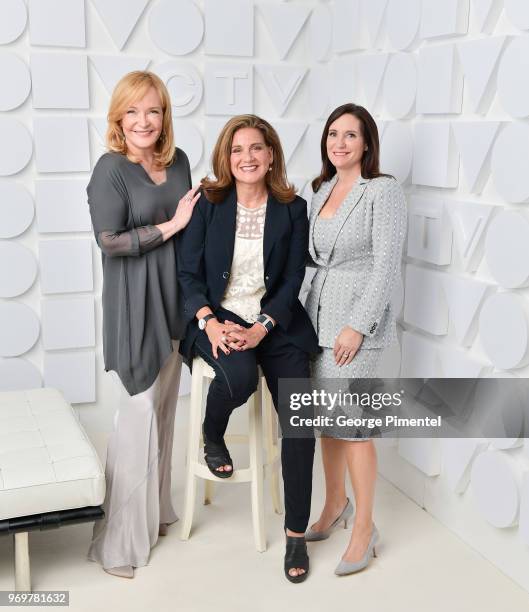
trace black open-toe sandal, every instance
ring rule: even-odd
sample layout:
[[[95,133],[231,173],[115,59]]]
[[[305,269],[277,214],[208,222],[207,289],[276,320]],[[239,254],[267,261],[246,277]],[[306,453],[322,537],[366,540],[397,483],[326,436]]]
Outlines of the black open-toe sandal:
[[[296,583],[303,582],[307,578],[309,571],[309,558],[307,552],[306,542],[304,537],[295,537],[286,535],[286,550],[284,560],[284,570],[286,578],[291,582]],[[298,568],[305,570],[304,573],[296,576],[290,575],[289,570],[293,569]]]
[[[204,451],[204,457],[209,470],[216,476],[223,479],[231,477],[233,474],[233,462],[223,439],[221,443],[213,442],[206,437],[204,430],[203,429]],[[225,465],[230,465],[232,469],[229,471],[219,471],[217,468]]]

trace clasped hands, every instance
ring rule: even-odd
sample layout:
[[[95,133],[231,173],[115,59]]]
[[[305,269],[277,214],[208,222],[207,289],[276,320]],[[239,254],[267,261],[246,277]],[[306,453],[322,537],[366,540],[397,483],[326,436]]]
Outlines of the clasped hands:
[[[233,350],[240,351],[255,348],[267,334],[263,326],[256,322],[251,328],[246,328],[238,324],[228,320],[221,323],[220,321],[211,319],[206,326],[206,333],[211,343],[213,356],[217,359],[219,347],[227,356]]]

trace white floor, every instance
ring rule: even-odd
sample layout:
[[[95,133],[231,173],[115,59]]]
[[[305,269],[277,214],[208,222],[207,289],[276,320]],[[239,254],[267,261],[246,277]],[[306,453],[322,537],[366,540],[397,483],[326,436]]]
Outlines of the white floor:
[[[71,526],[52,531],[30,533],[30,548],[33,589],[38,590],[70,590],[70,611],[116,611],[197,612],[213,610],[220,612],[299,611],[357,610],[382,612],[496,612],[501,609],[511,612],[528,612],[529,595],[386,481],[381,478],[378,483],[375,518],[381,537],[378,554],[367,570],[356,575],[339,578],[332,573],[346,545],[349,532],[336,531],[328,541],[310,544],[311,574],[305,584],[292,585],[283,577],[282,562],[284,547],[281,516],[275,515],[268,500],[267,519],[268,551],[257,553],[253,543],[248,484],[218,485],[213,505],[198,507],[191,540],[180,542],[178,523],[171,527],[167,537],[161,538],[152,552],[150,565],[137,570],[134,581],[109,576],[85,557],[92,525]],[[173,494],[177,510],[181,507],[183,483],[179,473],[183,465],[184,423],[180,423],[175,436],[175,452],[173,464]],[[13,589],[13,560],[12,537],[0,537],[0,591]],[[322,478],[318,453],[315,464],[313,516],[320,509]],[[240,466],[245,458],[233,451],[234,458]],[[100,451],[104,450],[104,439],[96,439]]]

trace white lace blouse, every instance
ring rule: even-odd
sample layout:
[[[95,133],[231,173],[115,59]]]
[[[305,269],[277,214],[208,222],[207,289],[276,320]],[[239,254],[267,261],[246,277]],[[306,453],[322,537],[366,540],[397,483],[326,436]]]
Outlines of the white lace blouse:
[[[250,209],[237,202],[236,233],[230,279],[220,306],[236,314],[249,323],[254,323],[261,310],[260,301],[265,292],[264,279],[263,252],[263,239],[266,210],[266,201],[262,206]]]

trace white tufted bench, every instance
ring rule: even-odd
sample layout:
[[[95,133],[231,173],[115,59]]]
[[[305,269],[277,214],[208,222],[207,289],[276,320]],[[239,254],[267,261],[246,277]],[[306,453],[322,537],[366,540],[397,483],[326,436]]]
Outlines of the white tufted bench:
[[[104,471],[95,451],[79,423],[73,410],[58,391],[53,389],[36,389],[34,390],[0,393],[0,534],[14,533],[15,545],[15,586],[17,590],[30,590],[28,531],[58,527],[62,525],[90,521],[104,516],[101,507],[105,493]]]

